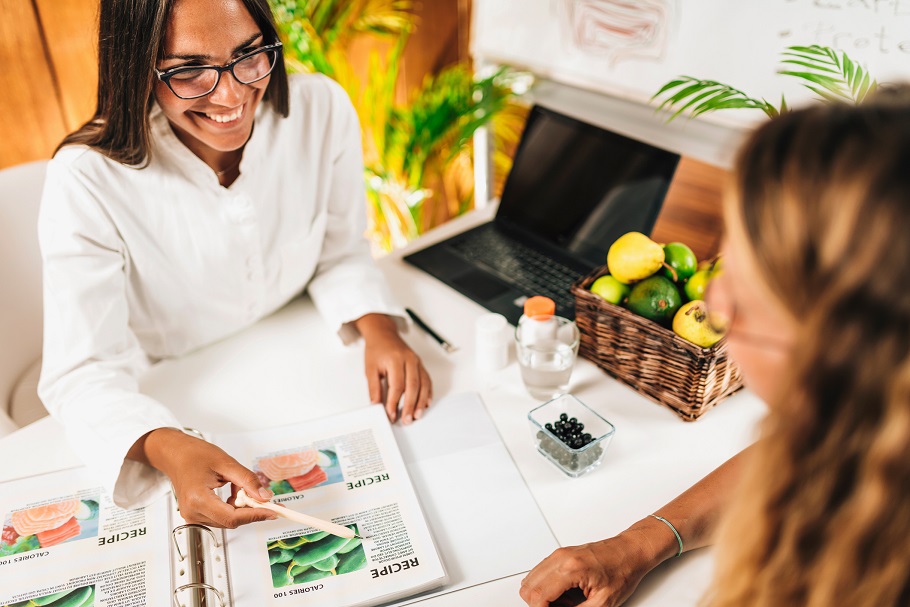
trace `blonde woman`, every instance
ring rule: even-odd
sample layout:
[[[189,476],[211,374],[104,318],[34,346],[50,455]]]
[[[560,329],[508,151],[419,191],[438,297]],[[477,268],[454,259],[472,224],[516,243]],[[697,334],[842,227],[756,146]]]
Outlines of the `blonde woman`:
[[[862,106],[822,106],[789,113],[759,128],[740,152],[725,209],[724,271],[713,282],[706,302],[714,314],[730,319],[729,345],[750,386],[771,407],[759,442],[672,502],[613,539],[557,550],[532,571],[522,583],[521,596],[531,607],[545,606],[569,589],[579,587],[587,598],[583,607],[620,605],[635,589],[644,575],[664,560],[718,539],[716,576],[705,602],[711,607],[893,607],[910,605],[910,238],[910,89],[899,87]]]

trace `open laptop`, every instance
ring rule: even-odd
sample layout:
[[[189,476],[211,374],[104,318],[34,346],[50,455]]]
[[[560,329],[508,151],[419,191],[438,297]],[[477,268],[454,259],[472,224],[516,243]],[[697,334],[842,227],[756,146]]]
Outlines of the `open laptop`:
[[[423,270],[492,311],[503,314],[512,324],[517,324],[526,297],[545,294],[556,302],[558,315],[574,319],[574,299],[569,290],[573,281],[606,263],[607,250],[618,237],[632,230],[649,234],[654,225],[679,160],[679,155],[626,137],[539,106],[532,107],[494,220],[405,257],[406,261]]]

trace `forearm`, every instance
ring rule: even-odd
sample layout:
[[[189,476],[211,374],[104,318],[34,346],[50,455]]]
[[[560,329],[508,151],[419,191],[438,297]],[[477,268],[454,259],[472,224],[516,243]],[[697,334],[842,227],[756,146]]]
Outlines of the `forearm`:
[[[680,534],[685,552],[712,544],[717,527],[738,483],[744,463],[750,451],[751,447],[734,456],[679,496],[654,513],[670,522]],[[679,548],[678,540],[667,524],[651,516],[646,516],[622,533],[635,539],[655,566],[661,562],[678,554]]]

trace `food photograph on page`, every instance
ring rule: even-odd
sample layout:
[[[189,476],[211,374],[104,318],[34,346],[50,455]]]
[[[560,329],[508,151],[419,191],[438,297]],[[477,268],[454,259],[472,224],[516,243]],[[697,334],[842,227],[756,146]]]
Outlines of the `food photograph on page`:
[[[361,570],[366,567],[366,554],[360,537],[344,538],[321,531],[315,533],[273,541],[268,543],[268,552],[273,586],[277,588],[292,585],[307,583],[326,578],[345,574]],[[351,524],[349,528],[358,533],[357,525]]]
[[[94,538],[98,536],[99,504],[100,494],[59,498],[50,502],[33,505],[10,512],[5,519],[0,542],[0,557],[23,553],[83,539]]]
[[[269,455],[258,459],[253,467],[261,482],[272,490],[274,494],[279,495],[298,492],[318,486],[333,484],[343,480],[336,451],[330,449],[296,448],[293,450]]]
[[[57,592],[33,598],[20,602],[13,603],[8,607],[32,607],[36,606],[51,607],[94,607],[95,603],[95,584]]]

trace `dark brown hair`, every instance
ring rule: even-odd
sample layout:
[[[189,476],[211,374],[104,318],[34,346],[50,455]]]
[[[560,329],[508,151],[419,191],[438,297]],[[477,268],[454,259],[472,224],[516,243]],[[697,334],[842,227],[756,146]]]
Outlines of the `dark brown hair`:
[[[910,603],[910,238],[910,88],[895,87],[858,106],[824,105],[787,113],[759,128],[744,146],[737,161],[732,194],[726,199],[725,220],[732,247],[738,244],[767,286],[798,324],[788,370],[731,511],[727,515],[720,540],[715,585],[708,603],[713,607],[904,607]]]
[[[86,145],[116,161],[130,165],[145,165],[150,154],[150,133],[149,112],[152,104],[155,79],[154,68],[160,56],[171,8],[175,0],[101,0],[98,50],[99,66],[96,110],[93,118],[63,139],[57,150],[72,143]],[[282,54],[278,53],[276,65],[263,98],[281,115],[287,117],[289,110],[288,82]],[[268,0],[241,0],[260,29],[267,43],[279,40]]]

